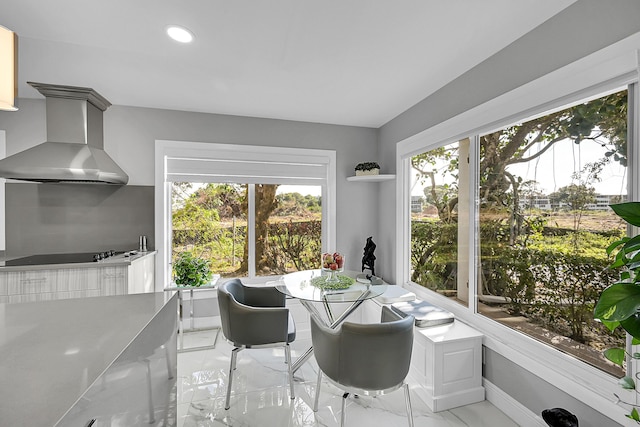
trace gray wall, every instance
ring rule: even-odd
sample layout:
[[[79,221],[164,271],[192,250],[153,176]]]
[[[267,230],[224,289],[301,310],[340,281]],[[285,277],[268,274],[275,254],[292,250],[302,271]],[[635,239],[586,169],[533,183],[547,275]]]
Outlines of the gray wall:
[[[373,235],[375,240],[378,221],[377,207],[378,187],[374,184],[346,181],[347,176],[353,175],[355,165],[360,162],[377,158],[377,130],[364,128],[153,109],[118,106],[112,106],[104,114],[105,149],[130,177],[129,184],[117,191],[105,189],[98,185],[52,185],[55,190],[45,189],[45,184],[31,184],[28,194],[18,198],[18,190],[6,195],[7,211],[12,215],[6,219],[7,233],[6,249],[9,256],[31,252],[41,253],[55,247],[57,252],[74,252],[89,246],[94,250],[119,249],[121,245],[129,246],[139,234],[153,235],[153,197],[137,196],[154,186],[154,142],[161,139],[204,142],[297,147],[336,150],[337,156],[337,248],[347,254],[347,268],[359,269],[366,237]],[[0,129],[6,130],[7,156],[45,141],[46,133],[44,100],[21,99],[19,112],[0,112]],[[54,206],[53,192],[75,208],[67,210]],[[390,250],[379,246],[379,255]],[[50,215],[55,209],[55,221],[51,221]]]
[[[386,144],[393,141],[398,142],[507,92],[512,90],[640,31],[640,3],[636,0],[578,0],[578,1],[486,60],[427,97],[380,128],[380,138]]]
[[[118,146],[113,148],[105,143],[106,149],[130,175],[132,184],[152,185],[154,178],[154,140],[178,140],[202,142],[324,149],[336,150],[337,163],[337,248],[329,248],[343,251],[347,257],[347,268],[359,269],[366,237],[376,234],[378,219],[376,208],[378,199],[378,188],[373,184],[346,181],[346,177],[354,174],[355,165],[369,158],[377,158],[377,130],[366,128],[209,114],[115,106],[105,111],[105,140]]]
[[[579,421],[579,427],[613,427],[619,424],[604,416],[595,409],[585,405],[574,399],[568,397],[565,392],[547,383],[538,377],[530,373],[494,351],[486,350],[483,376],[488,379],[496,386],[516,400],[522,403],[534,413],[540,416],[543,410],[556,407],[561,407],[575,414]]]
[[[640,31],[640,1],[634,0],[601,1],[597,0],[580,0],[504,49],[454,80],[389,122],[379,129],[380,162],[395,168],[397,143],[501,95],[526,83],[549,73]],[[580,402],[494,352],[488,350],[484,376],[538,416],[543,408],[564,407],[579,415],[581,427],[612,426],[616,424]],[[395,192],[395,185],[386,183],[381,188],[386,197],[380,199],[380,240],[384,242],[394,242],[396,229],[395,205],[387,202]],[[395,275],[395,247],[391,246],[391,253],[383,261],[383,268]]]
[[[379,130],[380,161],[391,168],[389,173],[394,173],[397,143],[497,97],[640,31],[640,0],[579,0],[578,1],[469,71],[463,74],[384,125]],[[395,230],[390,224],[395,224],[395,206],[380,200],[380,240],[393,242]],[[395,187],[386,184],[384,194],[395,194]],[[384,265],[395,276],[395,264]],[[388,258],[395,261],[395,249]]]

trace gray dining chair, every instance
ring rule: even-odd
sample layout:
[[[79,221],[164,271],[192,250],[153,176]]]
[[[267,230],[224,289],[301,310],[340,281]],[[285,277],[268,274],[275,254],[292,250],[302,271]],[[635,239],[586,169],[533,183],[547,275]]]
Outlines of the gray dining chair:
[[[344,391],[342,403],[341,425],[344,426],[346,415],[346,400],[349,394],[377,396],[387,394],[400,388],[404,387],[407,414],[409,426],[413,427],[412,411],[408,385],[404,382],[409,370],[413,341],[414,318],[410,316],[401,318],[384,305],[382,309],[381,323],[371,324],[343,323],[339,329],[332,329],[324,324],[314,313],[311,317],[311,329],[314,352],[319,368],[314,406],[313,410],[317,411],[323,372],[331,383]]]
[[[284,347],[289,379],[290,393],[291,399],[294,399],[293,375],[291,369],[291,356],[289,344],[295,340],[296,332],[293,318],[285,306],[285,295],[278,291],[273,287],[254,287],[246,286],[238,279],[232,279],[218,286],[218,301],[223,335],[234,347],[232,351],[225,408],[229,410],[233,376],[238,352],[244,349],[280,346]]]

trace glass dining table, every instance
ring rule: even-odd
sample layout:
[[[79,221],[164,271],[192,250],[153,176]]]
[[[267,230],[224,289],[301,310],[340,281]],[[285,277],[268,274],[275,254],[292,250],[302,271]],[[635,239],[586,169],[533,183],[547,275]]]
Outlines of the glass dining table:
[[[387,288],[387,283],[376,277],[368,278],[364,275],[353,271],[345,271],[338,274],[338,282],[328,282],[320,269],[295,272],[284,275],[274,284],[277,289],[288,297],[298,299],[311,315],[315,315],[319,319],[323,320],[330,328],[335,329],[365,301],[383,294]],[[309,358],[313,353],[313,348],[311,347],[292,364],[292,372],[297,371]],[[339,314],[335,313],[336,304],[346,303],[346,309]],[[327,321],[320,313],[317,307],[319,303],[324,309]]]

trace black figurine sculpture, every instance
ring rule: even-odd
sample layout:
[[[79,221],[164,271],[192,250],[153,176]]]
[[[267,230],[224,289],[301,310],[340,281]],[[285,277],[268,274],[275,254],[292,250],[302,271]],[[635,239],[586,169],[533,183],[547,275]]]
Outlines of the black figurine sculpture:
[[[374,263],[376,258],[374,254],[376,248],[376,244],[372,241],[372,236],[367,238],[365,247],[364,248],[364,254],[362,260],[362,269],[363,273],[367,267],[371,272],[371,276],[375,276]]]

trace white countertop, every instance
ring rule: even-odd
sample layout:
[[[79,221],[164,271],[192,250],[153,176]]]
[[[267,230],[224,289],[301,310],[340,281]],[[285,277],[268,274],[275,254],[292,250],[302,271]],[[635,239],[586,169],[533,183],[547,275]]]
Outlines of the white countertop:
[[[99,261],[91,262],[69,263],[22,265],[16,266],[5,266],[3,262],[0,262],[0,272],[19,271],[45,270],[67,268],[91,268],[129,265],[135,261],[158,252],[156,251],[147,251],[145,252],[138,252],[134,255],[124,256],[124,254],[119,254]],[[11,258],[7,258],[1,261],[9,260]]]
[[[69,410],[88,388],[110,365],[156,315],[168,301],[178,304],[174,293],[157,293],[73,299],[21,304],[0,304],[0,418],[2,426],[52,426]]]

